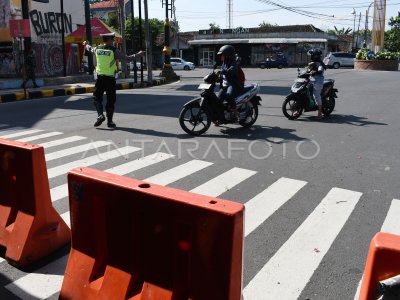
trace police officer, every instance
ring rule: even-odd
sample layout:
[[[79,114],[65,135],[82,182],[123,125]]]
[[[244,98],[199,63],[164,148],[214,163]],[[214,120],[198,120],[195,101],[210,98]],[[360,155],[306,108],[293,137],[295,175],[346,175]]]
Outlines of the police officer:
[[[128,56],[115,47],[114,44],[115,33],[111,33],[109,34],[103,34],[102,36],[104,44],[94,47],[90,46],[86,41],[84,42],[85,50],[94,53],[96,58],[96,68],[97,78],[93,94],[94,96],[94,105],[97,111],[98,115],[97,119],[93,126],[98,127],[105,121],[105,117],[103,113],[103,105],[102,103],[104,91],[106,92],[107,98],[106,108],[107,124],[108,128],[114,128],[117,126],[113,121],[113,117],[116,99],[116,81],[117,65],[116,60],[124,59],[127,61],[132,61],[136,58],[143,56],[145,52],[141,51],[134,55]]]

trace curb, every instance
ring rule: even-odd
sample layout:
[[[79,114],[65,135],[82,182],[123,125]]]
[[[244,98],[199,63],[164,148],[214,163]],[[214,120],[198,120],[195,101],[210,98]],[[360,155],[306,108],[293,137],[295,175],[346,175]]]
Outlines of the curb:
[[[94,89],[94,85],[84,87],[73,87],[53,89],[45,89],[36,91],[34,90],[30,90],[26,92],[26,98],[24,92],[12,93],[0,95],[0,103],[6,103],[24,100],[28,100],[35,99],[58,96],[66,96],[70,95],[79,94],[92,93]],[[124,82],[122,83],[117,83],[116,88],[118,90],[130,89],[134,89],[149,86],[144,81],[143,84],[131,82]],[[162,78],[163,79],[155,79],[152,84],[153,86],[157,85],[161,85],[167,83],[166,79]]]

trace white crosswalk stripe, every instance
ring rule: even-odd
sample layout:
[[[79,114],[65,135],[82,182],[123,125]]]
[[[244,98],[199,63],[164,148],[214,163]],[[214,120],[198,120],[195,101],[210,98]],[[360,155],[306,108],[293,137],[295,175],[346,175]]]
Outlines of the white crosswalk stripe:
[[[280,178],[268,188],[250,200],[245,204],[246,212],[246,217],[245,236],[249,234],[273,214],[280,207],[294,196],[300,189],[306,185],[306,182],[287,178]]]
[[[297,299],[330,247],[352,212],[362,194],[358,192],[336,188],[333,188],[303,223],[269,261],[264,266],[244,289],[244,299]]]
[[[0,130],[0,134],[4,134],[10,132],[12,132],[20,130],[27,129],[23,127],[10,127],[8,128],[2,129]]]
[[[64,138],[48,142],[44,143],[43,143],[38,144],[42,146],[46,149],[50,149],[49,148],[66,144],[86,139],[86,137],[78,136],[73,136],[65,138]]]
[[[77,167],[84,167],[89,166],[119,157],[123,156],[127,156],[132,153],[139,151],[141,149],[136,147],[127,146],[121,148],[110,151],[104,153],[100,153],[89,157],[71,162],[55,167],[48,169],[48,175],[49,179],[65,174],[70,170]]]
[[[97,141],[95,142],[94,142],[69,148],[62,150],[50,153],[45,155],[46,161],[50,161],[61,158],[71,155],[89,151],[95,149],[112,144],[112,142],[102,141]]]
[[[191,190],[191,192],[200,194],[212,197],[216,197],[221,194],[228,191],[236,185],[247,179],[257,173],[257,172],[249,170],[238,168],[232,168],[232,169],[222,174],[199,186]]]
[[[6,127],[8,125],[6,124],[0,124],[0,128]]]
[[[9,134],[0,136],[0,138],[9,139],[10,139],[22,136],[33,134],[40,132],[43,132],[43,130],[36,129],[32,129],[32,130],[21,131],[14,133]]]
[[[60,135],[64,134],[60,132],[49,132],[51,133],[46,133],[38,135],[27,137],[25,138],[17,139],[17,141],[22,142],[31,142],[33,141],[47,138],[59,135]]]
[[[167,185],[177,181],[203,169],[213,164],[205,161],[197,160],[193,160],[178,166],[166,171],[153,176],[143,180],[144,181],[156,184],[163,185]]]

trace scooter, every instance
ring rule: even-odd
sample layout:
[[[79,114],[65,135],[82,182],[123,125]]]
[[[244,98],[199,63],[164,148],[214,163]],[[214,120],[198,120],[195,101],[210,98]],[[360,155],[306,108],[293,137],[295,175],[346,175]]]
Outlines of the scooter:
[[[317,111],[318,107],[313,96],[313,85],[310,79],[311,74],[305,71],[301,73],[298,68],[298,78],[294,82],[291,88],[291,92],[285,99],[282,106],[283,113],[289,120],[293,120],[299,118],[303,112]],[[329,116],[335,108],[335,100],[337,97],[338,90],[334,86],[334,80],[328,79],[323,82],[323,88],[321,92],[322,102],[322,112],[324,116]]]
[[[224,124],[230,124],[237,123],[244,127],[250,127],[255,123],[258,117],[258,107],[260,104],[261,98],[257,95],[260,89],[258,84],[249,85],[244,87],[244,93],[239,96],[235,99],[236,103],[236,110],[232,110],[226,101],[218,98],[214,91],[217,84],[221,79],[218,74],[213,72],[204,77],[204,83],[200,84],[198,89],[202,90],[200,96],[191,100],[184,105],[179,117],[179,122],[182,129],[187,133],[191,135],[200,135],[206,132],[209,128],[212,122],[217,126]]]

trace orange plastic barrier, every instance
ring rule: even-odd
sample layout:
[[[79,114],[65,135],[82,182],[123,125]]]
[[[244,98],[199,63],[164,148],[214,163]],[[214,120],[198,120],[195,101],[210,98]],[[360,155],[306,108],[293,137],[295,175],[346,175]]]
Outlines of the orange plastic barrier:
[[[86,299],[177,300],[201,299],[214,300],[236,300],[241,299],[244,207],[242,204],[195,194],[179,190],[146,183],[140,181],[87,168],[79,168],[71,171],[68,176],[71,217],[72,246],[59,299]]]
[[[70,231],[68,227],[52,206],[43,147],[35,145],[0,139],[0,247],[5,248],[5,257],[10,263],[19,267],[25,266],[47,255],[66,244],[70,241]]]
[[[400,274],[400,236],[386,233],[379,232],[374,237],[371,242],[366,263],[359,299],[360,300],[368,300],[377,299],[377,289],[379,281],[381,281]]]

